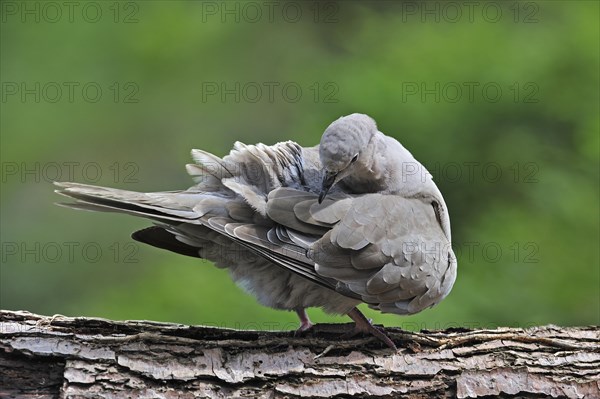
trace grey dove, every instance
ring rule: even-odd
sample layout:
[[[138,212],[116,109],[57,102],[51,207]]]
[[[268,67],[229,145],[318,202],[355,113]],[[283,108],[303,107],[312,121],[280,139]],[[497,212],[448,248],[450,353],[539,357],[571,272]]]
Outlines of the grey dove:
[[[297,312],[301,322],[299,332],[312,328],[305,308],[318,307],[329,313],[346,314],[355,321],[355,333],[364,332],[372,334],[391,347],[396,347],[383,330],[374,326],[356,307],[361,302],[384,313],[413,314],[435,305],[448,295],[455,281],[457,265],[452,249],[449,215],[443,197],[427,171],[398,141],[380,132],[372,118],[363,114],[353,114],[337,119],[326,128],[319,145],[305,149],[291,140],[270,146],[235,143],[229,155],[222,158],[201,150],[191,151],[195,163],[186,166],[196,185],[181,191],[143,193],[67,182],[57,182],[57,192],[77,201],[66,206],[84,210],[120,212],[153,220],[154,226],[132,233],[135,240],[184,255],[208,259],[218,267],[227,268],[233,280],[265,306]]]

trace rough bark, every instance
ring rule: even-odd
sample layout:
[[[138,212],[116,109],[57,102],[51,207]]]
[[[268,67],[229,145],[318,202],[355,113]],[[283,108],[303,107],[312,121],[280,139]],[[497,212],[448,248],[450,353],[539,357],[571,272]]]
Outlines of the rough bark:
[[[387,397],[430,398],[499,396],[504,397],[600,397],[600,327],[567,328],[548,326],[525,329],[500,328],[493,330],[475,330],[457,329],[414,333],[388,327],[387,332],[400,348],[396,354],[371,337],[340,339],[336,326],[324,325],[301,337],[295,337],[288,332],[244,331],[142,321],[115,321],[93,318],[44,317],[25,312],[1,311],[0,317],[0,397],[8,397],[123,398],[265,397]]]

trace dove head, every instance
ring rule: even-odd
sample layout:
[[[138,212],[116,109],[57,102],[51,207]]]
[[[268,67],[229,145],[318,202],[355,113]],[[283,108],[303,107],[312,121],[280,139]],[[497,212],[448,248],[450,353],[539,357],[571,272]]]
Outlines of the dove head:
[[[322,202],[330,188],[336,183],[345,177],[352,174],[356,165],[365,163],[365,157],[364,152],[372,138],[378,131],[375,121],[367,115],[355,113],[347,116],[342,117],[330,124],[325,131],[320,142],[319,151],[323,175],[322,188],[319,197],[319,203]]]

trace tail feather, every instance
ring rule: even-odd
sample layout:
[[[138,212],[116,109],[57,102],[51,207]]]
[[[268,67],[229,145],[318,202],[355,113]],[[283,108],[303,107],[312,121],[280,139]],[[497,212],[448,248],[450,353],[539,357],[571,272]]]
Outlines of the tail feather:
[[[135,240],[161,249],[164,249],[183,255],[200,258],[200,247],[186,244],[177,239],[175,235],[164,228],[160,226],[153,226],[134,232],[131,237]]]
[[[162,220],[190,221],[198,217],[197,213],[190,207],[184,205],[179,201],[172,199],[174,192],[166,193],[145,193],[74,183],[54,182],[57,187],[56,193],[72,198],[77,201],[73,204],[59,204],[77,209],[99,211],[99,210],[125,213],[138,216]],[[192,194],[182,194],[188,197]],[[188,203],[193,202],[186,198]]]

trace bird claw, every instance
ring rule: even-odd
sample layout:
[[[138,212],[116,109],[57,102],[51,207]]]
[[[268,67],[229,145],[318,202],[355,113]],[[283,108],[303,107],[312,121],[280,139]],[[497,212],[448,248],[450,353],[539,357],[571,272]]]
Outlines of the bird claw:
[[[296,312],[299,317],[301,323],[299,328],[293,332],[293,336],[295,337],[300,336],[309,331],[314,327],[307,314],[305,309],[300,309],[296,310]]]
[[[354,330],[348,333],[352,334],[347,338],[350,338],[360,333],[363,333],[372,335],[385,344],[394,351],[398,350],[396,346],[386,333],[384,327],[374,326],[371,321],[372,320],[366,318],[357,308],[353,308],[347,315],[355,321],[355,325]]]
[[[297,329],[293,331],[293,336],[296,337],[302,336],[306,333],[312,330],[314,326],[313,324],[309,322],[310,323],[302,323],[300,327]]]

